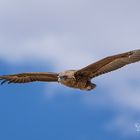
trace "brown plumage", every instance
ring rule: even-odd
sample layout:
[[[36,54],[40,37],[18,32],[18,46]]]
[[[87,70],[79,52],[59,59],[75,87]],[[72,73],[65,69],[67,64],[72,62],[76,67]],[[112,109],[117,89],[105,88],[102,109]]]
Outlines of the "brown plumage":
[[[132,51],[116,55],[107,57],[99,61],[79,70],[70,70],[59,73],[25,73],[9,75],[0,76],[0,80],[2,80],[1,84],[3,84],[7,82],[10,84],[11,83],[25,83],[37,81],[48,82],[58,82],[64,85],[69,87],[76,88],[83,90],[91,90],[95,88],[96,86],[95,84],[91,83],[91,79],[103,74],[116,70],[128,64],[134,63],[135,62],[140,61],[140,50],[135,50],[133,51]]]

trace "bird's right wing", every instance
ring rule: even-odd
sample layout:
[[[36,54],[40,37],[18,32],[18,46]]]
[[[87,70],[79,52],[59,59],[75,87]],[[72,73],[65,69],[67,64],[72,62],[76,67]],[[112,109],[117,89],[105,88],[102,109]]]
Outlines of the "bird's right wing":
[[[116,70],[124,66],[135,62],[140,61],[140,50],[135,50],[133,51],[132,51],[116,55],[107,57],[101,60],[86,67],[82,69],[77,71],[75,74],[75,76],[82,76],[90,78],[93,78],[100,75]]]
[[[38,81],[47,82],[54,82],[58,81],[58,74],[56,73],[23,73],[19,74],[7,75],[0,76],[0,80],[2,80],[1,84],[5,84],[3,83],[8,82],[9,84],[12,83],[25,83]]]

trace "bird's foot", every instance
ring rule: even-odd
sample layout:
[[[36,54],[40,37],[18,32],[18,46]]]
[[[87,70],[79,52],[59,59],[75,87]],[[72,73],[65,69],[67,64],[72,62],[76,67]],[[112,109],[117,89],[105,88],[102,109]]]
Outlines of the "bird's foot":
[[[96,88],[96,85],[92,83],[86,87],[87,92],[88,91],[92,90]]]

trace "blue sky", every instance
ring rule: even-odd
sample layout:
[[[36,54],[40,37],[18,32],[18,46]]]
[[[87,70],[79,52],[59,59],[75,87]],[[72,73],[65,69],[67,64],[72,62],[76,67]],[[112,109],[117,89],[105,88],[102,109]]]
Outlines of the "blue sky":
[[[26,72],[47,71],[59,72],[68,69],[78,69],[102,58],[106,56],[140,48],[140,42],[139,38],[140,34],[140,7],[139,9],[140,2],[136,0],[119,0],[115,1],[109,0],[70,0],[39,0],[33,1],[29,0],[19,1],[1,0],[0,5],[0,15],[1,19],[0,26],[0,75],[6,74]],[[136,131],[135,123],[140,123],[140,115],[139,111],[140,105],[140,88],[139,84],[140,79],[139,75],[140,63],[136,63],[117,71],[97,78],[92,81],[97,84],[97,88],[90,92],[81,91],[68,88],[58,84],[48,83],[33,83],[22,85],[4,85],[0,87],[0,139],[5,140],[23,140],[27,139],[36,140],[44,140],[48,139],[53,140],[72,140],[115,139],[115,140],[128,139],[140,139],[140,132]]]

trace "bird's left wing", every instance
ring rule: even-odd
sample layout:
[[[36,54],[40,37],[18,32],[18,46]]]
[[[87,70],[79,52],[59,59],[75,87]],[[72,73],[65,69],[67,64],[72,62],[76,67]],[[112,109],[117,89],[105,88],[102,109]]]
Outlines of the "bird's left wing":
[[[84,76],[89,78],[93,78],[102,74],[104,74],[118,69],[122,67],[131,63],[135,63],[134,62],[140,61],[140,50],[136,50],[132,51],[116,55],[107,57],[101,60],[86,67],[82,69],[77,71],[75,74],[75,76]]]
[[[56,73],[22,73],[20,74],[6,75],[0,76],[0,80],[2,81],[1,84],[3,84],[7,82],[10,84],[11,83],[25,83],[38,81],[47,82],[54,82],[58,81],[58,74]]]

